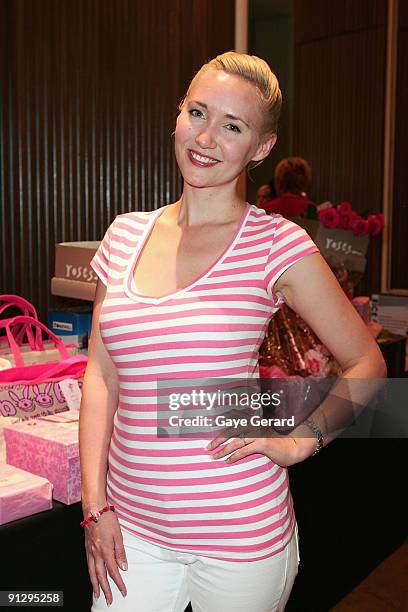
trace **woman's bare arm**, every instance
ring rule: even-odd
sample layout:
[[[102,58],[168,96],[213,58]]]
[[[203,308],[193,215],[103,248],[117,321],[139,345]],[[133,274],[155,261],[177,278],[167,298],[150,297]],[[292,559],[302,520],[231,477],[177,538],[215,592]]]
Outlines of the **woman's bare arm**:
[[[305,258],[284,273],[278,281],[275,288],[277,292],[282,294],[287,304],[300,315],[313,330],[341,366],[342,374],[325,399],[311,417],[325,434],[324,441],[325,445],[333,439],[355,419],[359,413],[381,387],[379,380],[386,376],[386,366],[379,347],[367,330],[366,326],[344,293],[330,268],[320,254],[313,254]],[[304,425],[292,432],[291,436],[297,440],[301,457],[309,456],[309,447],[315,445],[315,439],[310,434],[298,440],[295,434],[306,430]]]
[[[85,372],[80,413],[80,428],[79,432],[83,506],[85,511],[101,509],[106,503],[106,489],[107,457],[113,426],[113,418],[117,408],[118,398],[118,385],[116,369],[102,342],[99,327],[99,316],[101,307],[107,288],[98,280],[93,312],[92,329],[87,368]]]
[[[289,306],[300,315],[313,330],[339,363],[342,369],[342,375],[331,389],[327,397],[310,416],[324,434],[324,444],[328,443],[353,421],[358,412],[381,386],[378,380],[386,376],[386,367],[380,350],[358,314],[342,290],[337,280],[321,255],[317,253],[307,256],[284,272],[275,285],[275,292],[282,295]],[[280,465],[291,465],[311,456],[316,447],[316,438],[303,423],[295,428],[289,436],[278,436],[273,432],[270,438],[250,438],[254,441],[244,447],[239,439],[228,444],[213,456],[216,460],[236,450],[227,462],[234,462],[248,455],[258,452],[265,454]],[[219,436],[208,447],[214,449],[229,437]]]
[[[108,453],[113,427],[113,420],[118,404],[118,381],[116,369],[104,346],[100,333],[99,324],[100,311],[106,292],[105,286],[98,280],[93,312],[92,329],[87,368],[85,373],[80,413],[80,425],[79,434],[83,508],[85,517],[106,505],[106,481],[108,461]],[[107,578],[107,571],[125,597],[127,589],[117,568],[126,569],[127,563],[120,526],[114,513],[108,512],[101,515],[98,524],[92,523],[85,527],[85,540],[89,573],[95,597],[99,597],[101,588],[108,604],[112,603],[112,594]]]

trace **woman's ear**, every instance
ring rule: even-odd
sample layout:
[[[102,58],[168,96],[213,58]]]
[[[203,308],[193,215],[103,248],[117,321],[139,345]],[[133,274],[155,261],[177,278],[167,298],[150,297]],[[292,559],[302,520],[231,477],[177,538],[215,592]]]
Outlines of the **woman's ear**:
[[[255,156],[253,156],[251,161],[263,161],[269,154],[275,144],[277,140],[277,133],[273,133],[268,136],[260,143],[256,152]]]

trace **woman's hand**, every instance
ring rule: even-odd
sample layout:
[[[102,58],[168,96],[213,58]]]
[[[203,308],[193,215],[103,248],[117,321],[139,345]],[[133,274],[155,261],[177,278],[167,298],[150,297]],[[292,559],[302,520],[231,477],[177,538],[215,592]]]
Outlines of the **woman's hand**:
[[[289,435],[277,435],[265,437],[243,437],[235,438],[212,455],[212,459],[220,459],[229,455],[226,463],[231,464],[253,454],[262,454],[268,457],[280,466],[285,467],[295,464],[311,456],[316,448],[316,439],[310,436],[302,437],[296,437]],[[207,450],[214,450],[232,437],[226,434],[216,438],[207,446]]]
[[[101,588],[105,596],[106,601],[109,606],[113,600],[112,593],[108,582],[107,573],[116,584],[124,598],[127,594],[127,590],[119,571],[119,567],[123,570],[127,569],[127,561],[121,530],[116,516],[114,512],[107,512],[100,516],[98,523],[89,523],[85,528],[85,543],[88,567],[90,578],[93,588],[94,597],[99,598]],[[89,513],[85,512],[84,515],[88,517]]]

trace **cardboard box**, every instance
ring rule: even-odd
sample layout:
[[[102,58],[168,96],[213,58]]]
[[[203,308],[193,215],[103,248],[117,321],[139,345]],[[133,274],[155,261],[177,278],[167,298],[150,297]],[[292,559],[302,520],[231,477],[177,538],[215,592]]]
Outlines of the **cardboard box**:
[[[92,283],[77,281],[53,277],[51,283],[51,293],[54,295],[84,300],[93,301],[95,296],[96,288],[96,283]]]
[[[22,422],[9,426],[4,427],[4,436],[6,444],[6,451],[7,463],[48,479],[53,485],[53,498],[66,504],[72,504],[80,501],[80,471],[78,441],[78,426],[79,412],[70,410],[68,413],[52,415],[47,417]]]
[[[369,235],[357,237],[351,230],[325,228],[318,220],[306,219],[296,219],[296,223],[305,229],[318,247],[323,257],[334,267],[344,265],[349,272],[364,272],[366,264],[366,255],[369,243]]]
[[[55,256],[55,274],[51,281],[51,293],[55,295],[77,299],[93,301],[96,289],[97,276],[91,267],[90,263],[96,251],[100,244],[100,241],[80,241],[76,242],[70,242],[60,243],[56,245]]]
[[[44,511],[52,508],[52,485],[48,480],[13,466],[5,464],[0,464],[0,525]]]
[[[92,310],[87,307],[83,308],[78,307],[70,309],[65,308],[62,310],[50,310],[48,313],[48,327],[66,344],[74,344],[79,348],[86,348],[88,345],[88,340],[91,332]]]
[[[68,280],[96,284],[97,280],[97,276],[90,266],[90,263],[96,251],[100,244],[100,241],[89,241],[87,242],[70,242],[60,243],[56,245],[55,258],[55,277]]]

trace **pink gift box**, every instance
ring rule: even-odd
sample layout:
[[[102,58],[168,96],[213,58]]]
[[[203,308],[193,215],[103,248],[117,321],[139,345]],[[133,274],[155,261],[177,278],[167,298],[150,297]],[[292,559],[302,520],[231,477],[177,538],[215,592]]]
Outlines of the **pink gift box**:
[[[40,477],[8,464],[0,464],[0,525],[40,512],[51,509],[52,507],[52,486],[50,482],[44,478]]]
[[[80,501],[80,471],[78,441],[78,412],[74,411],[67,412],[22,422],[4,428],[4,433],[6,448],[7,463],[21,468],[48,479],[53,485],[53,498],[66,504],[72,504]]]

